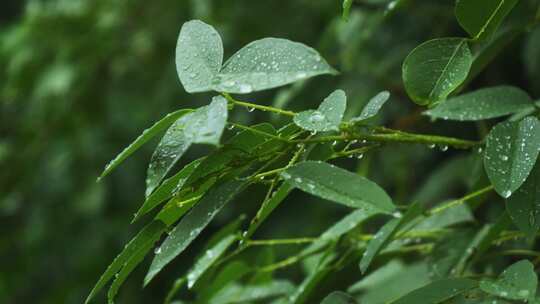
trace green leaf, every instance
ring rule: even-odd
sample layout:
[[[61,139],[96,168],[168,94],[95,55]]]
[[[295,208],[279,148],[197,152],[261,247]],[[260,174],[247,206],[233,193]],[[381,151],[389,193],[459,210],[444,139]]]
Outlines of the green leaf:
[[[445,120],[472,121],[494,118],[520,112],[534,107],[532,100],[527,93],[518,88],[509,86],[499,86],[497,87],[485,88],[466,94],[451,98],[446,101],[435,108],[425,112],[426,115],[436,118],[441,118]]]
[[[340,90],[336,90],[327,97],[326,97],[317,110],[309,110],[301,112],[294,116],[294,123],[303,129],[316,132],[323,131],[337,131],[342,120],[346,107],[346,95],[344,91]]]
[[[181,188],[183,184],[187,179],[194,171],[200,163],[202,159],[198,159],[185,166],[185,167],[173,176],[167,179],[151,194],[147,197],[145,201],[140,208],[136,213],[132,221],[133,222],[139,219],[140,217],[154,209],[157,206],[164,201],[172,197],[176,191]]]
[[[514,191],[518,189],[526,179],[533,167],[536,161],[540,147],[540,122],[534,117],[528,117],[520,121],[516,122],[509,121],[500,123],[493,128],[487,137],[486,150],[484,157],[484,163],[487,174],[495,189],[499,194],[505,198],[510,197]]]
[[[252,268],[242,261],[238,260],[235,260],[231,262],[224,265],[222,270],[218,273],[213,281],[202,290],[200,295],[201,297],[200,303],[209,303],[211,298],[224,288],[231,285],[229,283],[233,282],[241,278],[245,275],[252,271]]]
[[[227,141],[223,147],[221,147],[206,157],[197,168],[194,173],[189,176],[188,180],[184,183],[183,188],[190,187],[197,182],[205,180],[210,176],[220,171],[224,170],[234,162],[239,162],[243,163],[246,156],[249,157],[263,144],[270,141],[270,138],[264,135],[265,134],[276,135],[276,131],[272,125],[265,123],[253,126],[252,126],[250,130],[244,130],[240,132]]]
[[[111,161],[106,165],[104,170],[98,179],[98,181],[108,175],[112,171],[120,164],[143,145],[159,133],[163,131],[167,128],[182,116],[192,111],[193,110],[183,109],[168,114],[148,129],[144,130],[142,134]]]
[[[497,29],[503,20],[516,4],[519,0],[457,0],[455,10],[455,14],[459,23],[469,34],[473,39],[477,39],[491,36]]]
[[[390,96],[390,92],[386,91],[382,91],[369,100],[370,101],[366,104],[361,113],[358,117],[352,119],[351,121],[360,121],[365,120],[374,116],[378,113],[384,104],[389,100]]]
[[[296,304],[305,303],[311,292],[316,288],[318,283],[326,277],[333,269],[329,266],[331,262],[335,259],[336,255],[333,253],[332,248],[330,248],[322,253],[318,255],[313,257],[315,266],[313,270],[306,276],[302,282],[297,288],[294,293],[289,293],[288,304]]]
[[[220,240],[216,245],[209,249],[205,251],[204,255],[198,259],[194,266],[189,272],[187,276],[187,285],[190,289],[194,286],[197,281],[216,261],[233,243],[236,239],[236,236],[230,235]]]
[[[213,81],[213,89],[222,92],[244,94],[282,86],[300,80],[323,74],[336,74],[337,72],[321,57],[317,51],[303,44],[279,38],[266,38],[252,42],[240,50],[228,60]]]
[[[222,96],[215,96],[209,105],[200,108],[180,118],[168,129],[155,150],[148,168],[146,194],[148,197],[160,183],[162,179],[166,176],[175,164],[193,143],[218,145],[221,136],[227,120],[227,101]]]
[[[222,208],[228,202],[245,187],[246,182],[234,180],[212,187],[204,196],[182,219],[163,242],[158,253],[154,258],[144,281],[146,286],[161,270],[165,266],[188,247],[191,243],[202,231]]]
[[[310,194],[351,207],[377,211],[381,213],[392,213],[395,207],[391,199],[383,189],[373,182],[361,176],[323,162],[315,161],[307,161],[294,165],[280,174],[288,183]]]
[[[355,294],[361,292],[359,299],[360,303],[385,304],[429,283],[429,269],[425,263],[409,264],[406,265],[398,259],[392,259],[366,276],[348,288],[347,292]]]
[[[433,282],[421,288],[415,290],[397,300],[390,302],[392,304],[416,304],[420,303],[427,304],[435,304],[443,302],[451,298],[474,288],[478,285],[476,281],[462,278],[455,279],[445,279]]]
[[[124,248],[120,254],[115,258],[102,275],[86,299],[85,303],[89,303],[102,288],[121,270],[133,257],[138,255],[142,252],[148,251],[154,244],[165,230],[166,226],[160,221],[153,221],[142,229]]]
[[[535,236],[540,228],[540,162],[533,169],[525,182],[511,197],[507,199],[506,206],[507,211],[514,224],[522,231],[530,236]]]
[[[461,84],[466,78],[473,61],[471,53],[466,40],[461,38],[443,38],[428,41],[415,48],[405,59],[402,69],[403,79],[406,91],[413,101],[421,105],[426,105],[436,103],[443,100]]]
[[[199,20],[193,20],[183,24],[180,32],[176,48],[176,69],[181,82],[185,90],[189,93],[211,91],[212,81],[219,71],[222,65],[223,57],[223,46],[221,38],[215,29],[211,26]]]
[[[513,300],[528,300],[534,298],[537,290],[538,279],[534,269],[534,265],[527,260],[522,260],[507,268],[499,277],[496,281],[487,281],[485,280],[480,282],[480,289],[487,293],[500,297]]]
[[[302,255],[307,255],[315,252],[319,250],[325,246],[329,243],[337,240],[343,235],[347,233],[369,218],[378,213],[376,212],[360,209],[352,212],[333,225],[329,228],[314,242],[309,246],[302,251]]]
[[[281,280],[275,280],[261,284],[243,286],[235,283],[229,285],[223,289],[211,299],[210,303],[215,304],[250,303],[282,295],[290,294],[294,290],[294,286],[289,281]]]
[[[422,213],[423,209],[421,204],[415,203],[409,207],[405,215],[398,218],[395,218],[387,222],[377,233],[372,240],[370,240],[359,264],[362,273],[365,273],[374,258],[391,240],[399,231],[403,226],[411,221]]]
[[[121,270],[116,274],[114,279],[107,293],[108,303],[112,304],[117,293],[122,284],[123,284],[129,275],[136,267],[139,263],[143,261],[146,255],[153,247],[153,242],[151,243],[149,242],[134,252],[124,264]]]
[[[343,0],[342,6],[343,10],[342,17],[343,20],[348,21],[350,13],[350,10],[353,3],[353,0]]]
[[[325,297],[321,303],[322,304],[355,304],[357,303],[355,299],[351,296],[346,293],[339,291],[334,291],[326,297]]]
[[[267,200],[263,202],[261,207],[251,222],[246,235],[247,238],[251,237],[262,223],[263,223],[270,214],[287,196],[293,188],[292,186],[284,182],[275,193]]]

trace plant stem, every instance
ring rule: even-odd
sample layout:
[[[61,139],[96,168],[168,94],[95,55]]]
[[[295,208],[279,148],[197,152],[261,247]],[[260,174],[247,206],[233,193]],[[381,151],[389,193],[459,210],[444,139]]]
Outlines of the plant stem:
[[[263,111],[271,112],[283,115],[290,116],[295,116],[296,114],[295,112],[284,110],[277,108],[269,106],[265,106],[251,103],[237,100],[230,96],[229,94],[223,93],[223,95],[231,104],[245,107],[249,109],[255,109]]]
[[[298,244],[311,243],[317,240],[319,238],[313,238],[305,237],[303,238],[281,239],[259,240],[248,240],[247,243],[248,246],[264,246],[285,245]]]
[[[486,187],[485,187],[474,192],[466,195],[463,197],[449,202],[441,206],[434,208],[427,212],[428,215],[432,215],[438,213],[439,213],[445,210],[467,202],[469,200],[476,197],[484,194],[493,190],[495,188],[491,185]]]
[[[457,148],[469,148],[477,146],[481,143],[477,142],[449,137],[430,135],[399,132],[394,134],[346,134],[331,136],[325,136],[316,138],[295,140],[292,142],[299,143],[328,142],[339,141],[364,140],[374,142],[389,142],[408,143],[433,144],[443,146],[451,146]]]

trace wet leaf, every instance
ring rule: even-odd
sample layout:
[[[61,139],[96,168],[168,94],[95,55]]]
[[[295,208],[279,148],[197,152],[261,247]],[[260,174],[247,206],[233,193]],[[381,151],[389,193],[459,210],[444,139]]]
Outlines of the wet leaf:
[[[449,99],[435,108],[425,112],[426,115],[436,118],[441,118],[445,120],[472,121],[494,118],[520,112],[525,110],[534,108],[532,100],[527,93],[518,88],[507,86],[499,86],[497,87],[485,88],[455,97]]]
[[[317,110],[309,110],[298,113],[294,118],[294,123],[303,129],[316,132],[323,131],[337,131],[342,120],[346,107],[346,96],[344,91],[340,90],[337,90],[332,93],[322,102]]]
[[[181,188],[183,184],[196,168],[200,163],[201,159],[194,161],[187,165],[181,170],[173,176],[165,180],[153,193],[148,196],[140,208],[136,213],[133,222],[137,220],[142,216],[152,210],[161,203],[168,199],[172,197],[177,190]]]
[[[240,50],[227,60],[219,73],[213,80],[213,89],[222,92],[244,94],[282,86],[300,80],[323,74],[336,74],[337,72],[321,57],[317,51],[303,44],[279,38],[266,38],[252,42]]]
[[[458,0],[456,3],[455,14],[460,25],[469,33],[472,38],[477,39],[491,36],[497,29],[504,19],[516,4],[519,0]]]
[[[441,303],[451,298],[474,288],[478,285],[476,281],[462,278],[457,278],[455,279],[445,279],[433,282],[421,288],[415,290],[397,300],[389,302],[392,304],[418,304],[416,303],[434,304]]]
[[[293,166],[280,174],[290,184],[306,192],[350,207],[368,210],[375,210],[382,213],[392,213],[395,207],[391,199],[382,188],[373,182],[359,175],[350,172],[327,163],[316,161],[306,161]]]
[[[533,264],[527,260],[522,260],[510,266],[501,274],[497,280],[493,281],[480,281],[480,289],[487,293],[500,297],[513,300],[527,300],[535,298],[538,281],[537,275],[536,275]]]
[[[159,254],[155,255],[149,270],[145,278],[145,285],[149,283],[161,270],[164,267],[183,251],[202,231],[221,209],[228,202],[245,187],[246,182],[233,180],[216,186],[210,189],[198,203],[182,219],[163,242],[160,247]]]
[[[355,304],[357,303],[355,299],[351,296],[346,293],[339,291],[334,291],[326,297],[325,297],[321,303],[322,304]]]
[[[147,184],[146,195],[149,196],[176,163],[192,144],[196,143],[205,144],[218,145],[221,136],[227,120],[227,102],[222,96],[217,96],[212,99],[210,105],[202,107],[190,113],[183,116],[179,119],[168,129],[155,150],[149,165],[147,175]]]
[[[188,272],[187,279],[187,284],[188,288],[192,288],[198,280],[216,261],[233,243],[236,239],[236,236],[230,235],[225,237],[212,247],[205,251],[203,255],[196,262],[192,269]]]
[[[416,203],[409,207],[407,211],[404,215],[389,221],[376,233],[372,240],[370,240],[359,264],[362,273],[365,273],[372,261],[381,250],[391,241],[392,237],[396,235],[402,227],[420,215],[423,211],[422,204]]]
[[[415,48],[407,57],[404,62],[402,69],[403,79],[406,90],[411,99],[421,105],[427,105],[442,101],[462,83],[466,78],[472,64],[472,56],[466,40],[461,38],[442,38],[428,41]]]
[[[368,119],[377,115],[380,110],[385,103],[389,100],[390,96],[390,92],[386,91],[382,91],[369,100],[370,101],[366,104],[361,113],[358,117],[352,119],[351,121],[360,121]]]
[[[506,200],[506,209],[514,224],[522,231],[530,236],[534,236],[540,228],[540,164],[537,164],[531,172],[522,186],[510,197]]]
[[[166,228],[166,227],[161,221],[153,221],[142,229],[124,248],[120,254],[116,257],[99,279],[86,299],[85,303],[89,303],[105,285],[119,273],[125,265],[129,263],[131,265],[128,271],[123,271],[123,278],[133,269],[133,262],[130,263],[130,260],[136,260],[141,261],[137,257],[143,252],[145,253],[150,250],[157,241]]]
[[[243,303],[247,302],[252,303],[253,301],[257,301],[283,295],[289,294],[294,290],[294,286],[290,282],[283,280],[274,280],[266,283],[254,285],[247,285],[243,286],[238,284],[230,284],[218,293],[209,303],[216,304]]]
[[[536,161],[540,147],[540,122],[534,117],[528,117],[520,121],[514,122],[509,121],[500,123],[493,128],[487,137],[486,150],[484,157],[484,163],[487,174],[495,189],[499,194],[505,198],[510,197],[514,191],[518,189],[526,179],[533,167]]]
[[[111,161],[107,164],[104,170],[100,176],[98,180],[99,180],[105,177],[126,159],[143,145],[159,133],[163,131],[167,128],[177,120],[184,115],[191,112],[191,110],[183,109],[168,114],[163,118],[157,122],[151,127],[143,131],[143,133]]]
[[[183,24],[178,39],[176,50],[176,69],[181,82],[185,90],[189,93],[202,92],[211,90],[212,80],[219,71],[222,65],[223,57],[223,46],[221,38],[215,29],[211,26],[199,20],[193,20]]]
[[[316,252],[325,246],[329,243],[337,240],[343,235],[347,233],[352,230],[360,224],[377,213],[378,212],[372,212],[361,209],[352,212],[330,227],[325,232],[321,234],[319,238],[309,246],[301,252],[305,255]]]

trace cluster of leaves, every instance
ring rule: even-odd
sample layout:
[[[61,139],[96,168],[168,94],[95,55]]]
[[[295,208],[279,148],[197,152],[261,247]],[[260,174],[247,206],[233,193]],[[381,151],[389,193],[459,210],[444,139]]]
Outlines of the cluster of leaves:
[[[471,303],[525,301],[536,304],[537,277],[532,262],[523,259],[511,265],[494,280],[486,270],[495,265],[481,260],[493,246],[514,238],[528,238],[531,247],[540,226],[539,188],[540,166],[535,166],[540,148],[540,123],[537,118],[538,106],[524,90],[510,86],[488,87],[462,94],[457,93],[488,64],[501,45],[499,27],[518,1],[493,1],[459,0],[455,8],[457,21],[472,38],[439,38],[421,44],[408,55],[403,64],[403,80],[406,91],[412,100],[429,108],[424,114],[434,119],[461,121],[478,121],[511,116],[494,126],[484,140],[474,141],[451,137],[405,132],[372,124],[371,120],[389,99],[389,92],[383,91],[372,98],[355,118],[344,120],[348,97],[343,90],[336,90],[327,96],[317,109],[295,112],[236,99],[229,94],[245,94],[277,87],[319,75],[337,73],[317,51],[300,43],[274,38],[261,39],[248,44],[222,63],[224,50],[221,38],[213,27],[196,19],[182,25],[176,49],[176,68],[181,82],[188,93],[217,91],[209,106],[173,112],[154,124],[108,164],[101,177],[105,176],[150,139],[166,129],[151,159],[147,173],[145,201],[133,218],[135,222],[160,207],[152,219],[127,245],[109,266],[87,298],[87,303],[112,279],[107,298],[112,302],[125,279],[152,249],[155,254],[144,281],[148,284],[195,240],[226,205],[249,187],[262,185],[268,188],[260,207],[247,226],[239,217],[213,235],[192,267],[174,283],[165,301],[169,302],[185,289],[196,293],[195,303],[228,303],[262,301],[277,303],[305,303],[325,279],[338,278],[340,273],[355,267],[366,276],[346,287],[349,294],[337,291],[329,294],[321,303],[355,303],[358,294],[380,298],[372,303]],[[431,207],[421,200],[408,204],[396,204],[383,188],[365,177],[330,164],[333,159],[361,157],[391,143],[420,144],[446,151],[449,147],[468,150],[477,166],[483,164],[489,181],[476,181],[474,191],[464,197]],[[252,238],[259,227],[294,189],[347,207],[353,210],[316,238],[258,240]],[[310,243],[298,253],[278,262],[252,266],[241,255],[254,247]],[[495,223],[477,227],[469,224],[473,215],[465,203],[473,201],[478,209],[493,189],[506,201],[506,208]],[[287,116],[291,121],[279,128],[269,123],[249,125],[229,121],[229,113],[239,106]],[[217,146],[212,152],[173,172],[179,160],[193,143]],[[305,264],[306,276],[299,284],[273,277],[275,271],[298,262]],[[538,21],[534,15],[513,25],[512,32],[523,32]],[[376,234],[365,234],[364,228],[384,221]],[[345,17],[350,11],[353,1],[344,1]],[[403,263],[417,257],[430,263]],[[391,262],[379,268],[372,266],[390,258]],[[410,285],[391,291],[392,284]],[[223,133],[230,133],[224,144],[220,144]],[[536,254],[524,247],[516,251]],[[372,293],[384,286],[383,295]],[[513,224],[521,231],[510,230]],[[393,1],[392,8],[402,1]]]

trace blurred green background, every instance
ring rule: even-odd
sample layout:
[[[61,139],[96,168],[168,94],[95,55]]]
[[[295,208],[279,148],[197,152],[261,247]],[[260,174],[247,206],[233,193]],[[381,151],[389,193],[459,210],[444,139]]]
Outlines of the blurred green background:
[[[244,98],[260,103],[277,105],[295,110],[314,107],[335,88],[345,89],[349,97],[348,116],[356,114],[371,96],[384,89],[391,91],[393,97],[378,120],[393,127],[412,131],[436,133],[474,139],[482,137],[486,130],[471,124],[430,123],[407,98],[401,83],[401,63],[408,52],[422,41],[439,36],[464,36],[453,16],[453,1],[401,1],[398,7],[389,10],[388,0],[357,1],[348,22],[340,20],[341,2],[334,0],[255,1],[251,0],[163,0],[159,1],[117,0],[3,0],[0,11],[0,303],[81,303],[106,266],[141,225],[129,225],[131,215],[142,202],[146,167],[153,146],[148,145],[102,182],[95,181],[104,165],[145,128],[167,113],[179,108],[206,105],[210,99],[210,94],[187,95],[178,81],[174,61],[176,39],[182,23],[191,19],[201,19],[217,28],[224,40],[226,58],[250,41],[269,36],[289,38],[317,48],[341,73],[338,77],[321,77],[282,89],[250,95]],[[395,146],[361,162],[349,160],[343,165],[355,168],[382,184],[398,202],[414,198],[435,201],[461,193],[467,184],[467,165],[447,166],[465,161],[459,151],[450,151],[442,155],[422,146]],[[540,30],[538,26],[525,35],[517,35],[487,69],[472,82],[469,88],[500,84],[516,84],[538,99],[540,92]],[[289,201],[294,212],[279,210],[273,215],[273,225],[263,227],[261,236],[276,237],[315,235],[343,214],[343,210],[330,204],[314,203],[308,211],[300,205],[308,196],[296,195]],[[174,276],[164,277],[142,291],[141,284],[145,269],[141,266],[125,285],[119,297],[119,303],[154,303],[160,301]],[[231,119],[248,123],[270,119],[278,125],[284,122],[267,114],[237,110]],[[521,1],[504,26],[508,29],[534,11],[529,8],[535,1]],[[245,198],[245,211],[249,215],[256,210],[258,203]],[[427,183],[432,172],[447,177],[443,181]],[[193,149],[188,159],[200,155],[202,149]],[[302,211],[303,217],[295,216],[295,208]]]

